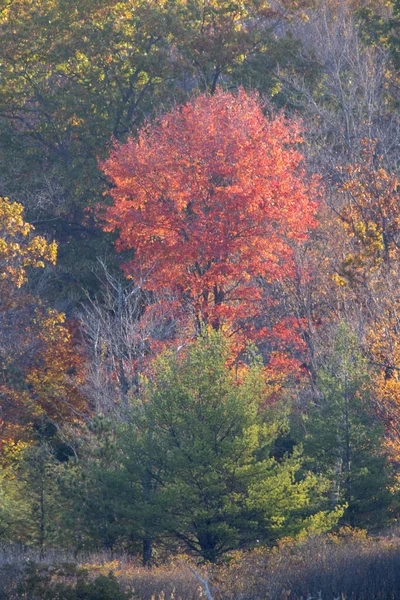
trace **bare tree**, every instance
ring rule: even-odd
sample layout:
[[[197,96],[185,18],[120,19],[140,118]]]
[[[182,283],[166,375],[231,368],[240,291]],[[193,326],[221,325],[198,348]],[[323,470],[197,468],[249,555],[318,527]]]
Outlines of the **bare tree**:
[[[86,393],[91,397],[97,413],[108,413],[116,411],[121,417],[128,411],[131,395],[139,393],[140,379],[146,364],[153,354],[155,343],[165,341],[174,336],[177,325],[173,317],[165,314],[159,298],[144,289],[145,277],[139,282],[117,277],[111,273],[104,262],[100,262],[99,278],[101,291],[94,299],[89,297],[86,305],[81,313],[80,318],[87,358],[87,374]]]
[[[394,69],[391,65],[389,52],[382,47],[366,45],[362,38],[361,24],[356,21],[354,8],[349,0],[322,0],[315,9],[308,11],[307,20],[297,19],[290,24],[290,32],[302,42],[303,61],[318,73],[318,82],[312,87],[305,77],[277,69],[277,76],[281,84],[303,109],[309,139],[312,143],[311,157],[331,172],[339,160],[347,160],[358,151],[360,142],[364,138],[376,138],[387,160],[393,162],[398,154],[400,123],[398,112],[394,108],[399,93]]]

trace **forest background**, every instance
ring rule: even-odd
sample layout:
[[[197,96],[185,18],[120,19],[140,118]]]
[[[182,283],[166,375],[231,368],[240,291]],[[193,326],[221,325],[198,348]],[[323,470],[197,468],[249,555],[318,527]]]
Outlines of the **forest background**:
[[[399,284],[400,271],[399,118],[399,0],[304,0],[294,1],[141,0],[2,0],[0,7],[0,264],[0,391],[1,397],[0,542],[47,550],[56,548],[77,553],[104,550],[141,557],[147,565],[184,552],[214,564],[235,551],[277,546],[284,539],[300,539],[349,526],[375,534],[397,524],[399,505],[400,397]]]

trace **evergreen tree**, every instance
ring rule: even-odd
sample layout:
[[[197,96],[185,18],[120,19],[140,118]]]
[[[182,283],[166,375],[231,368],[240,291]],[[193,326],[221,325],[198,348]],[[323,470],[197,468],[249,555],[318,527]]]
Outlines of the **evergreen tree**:
[[[135,489],[132,480],[142,484],[142,502],[132,507],[136,519],[140,516],[149,538],[158,532],[184,542],[187,547],[209,561],[214,561],[226,551],[260,541],[269,542],[283,535],[294,534],[317,521],[313,519],[323,486],[317,477],[309,474],[299,477],[302,458],[300,448],[278,460],[272,456],[275,441],[285,429],[285,417],[277,408],[266,408],[268,393],[260,361],[256,358],[249,368],[241,369],[239,375],[229,365],[230,356],[229,345],[220,333],[206,333],[179,353],[167,351],[155,362],[152,380],[145,384],[143,401],[132,410],[132,424],[124,429],[120,441],[122,461],[131,490]],[[317,518],[326,526],[330,519],[325,513]]]
[[[343,519],[348,525],[361,527],[381,524],[390,517],[389,510],[394,498],[390,490],[393,485],[393,474],[384,449],[384,428],[373,410],[372,382],[370,369],[367,362],[362,356],[356,340],[346,325],[340,325],[331,353],[327,356],[325,365],[318,374],[318,385],[320,392],[320,397],[310,411],[305,422],[306,433],[304,442],[305,450],[316,472],[326,474],[331,480],[331,498],[333,505],[346,503],[347,507]]]

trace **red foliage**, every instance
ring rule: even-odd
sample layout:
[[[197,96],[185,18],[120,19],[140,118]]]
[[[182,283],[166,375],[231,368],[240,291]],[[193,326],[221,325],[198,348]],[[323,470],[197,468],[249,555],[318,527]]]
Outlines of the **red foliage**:
[[[182,107],[177,108],[141,130],[138,136],[115,148],[109,159],[101,165],[113,184],[111,194],[113,205],[105,209],[103,215],[105,231],[119,231],[117,246],[120,251],[135,249],[134,259],[125,264],[126,273],[137,280],[142,280],[146,288],[154,291],[168,288],[192,317],[196,326],[207,324],[233,332],[240,331],[253,338],[256,319],[263,309],[263,286],[271,281],[294,277],[293,245],[305,241],[310,228],[314,228],[318,194],[316,178],[308,179],[302,166],[303,157],[297,147],[302,140],[300,123],[288,121],[281,115],[269,120],[264,116],[262,105],[255,95],[248,95],[242,90],[237,94],[219,91],[213,96],[201,95]]]

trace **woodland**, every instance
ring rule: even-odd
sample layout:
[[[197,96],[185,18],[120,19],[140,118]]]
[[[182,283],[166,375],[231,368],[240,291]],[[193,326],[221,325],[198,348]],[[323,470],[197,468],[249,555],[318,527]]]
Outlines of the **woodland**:
[[[400,563],[400,197],[400,0],[0,0],[0,549],[0,599],[147,600],[380,599],[398,598]]]

